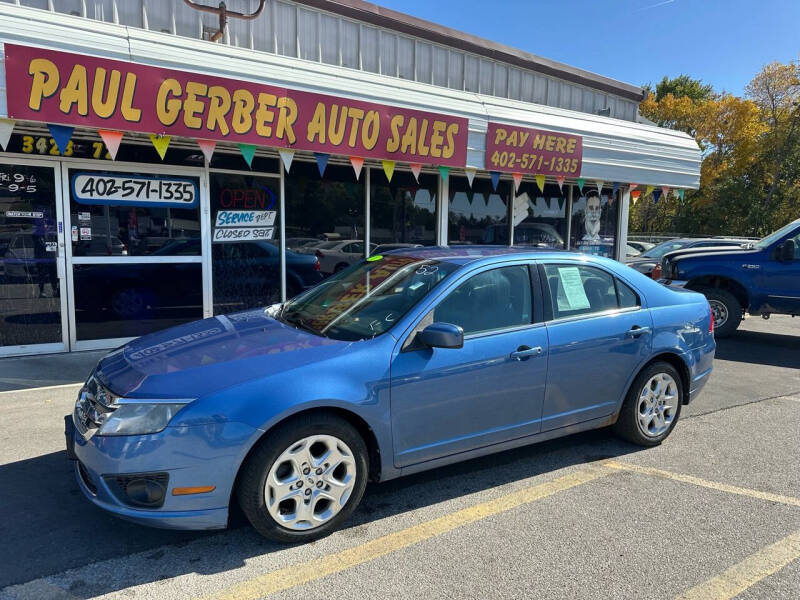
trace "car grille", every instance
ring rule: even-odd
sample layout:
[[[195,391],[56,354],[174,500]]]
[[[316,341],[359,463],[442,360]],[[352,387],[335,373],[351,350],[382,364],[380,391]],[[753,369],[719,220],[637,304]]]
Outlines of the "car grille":
[[[116,397],[92,375],[80,391],[73,414],[73,419],[76,429],[85,439],[89,439],[105,421],[112,412],[117,409],[115,405]]]

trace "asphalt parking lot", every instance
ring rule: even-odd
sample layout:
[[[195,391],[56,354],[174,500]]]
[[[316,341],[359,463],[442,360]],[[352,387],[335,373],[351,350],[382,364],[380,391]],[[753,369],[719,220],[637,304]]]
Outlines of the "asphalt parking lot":
[[[264,541],[239,519],[228,531],[201,533],[160,531],[135,526],[106,515],[88,503],[79,492],[63,449],[63,415],[70,412],[77,386],[0,393],[0,546],[0,598],[291,598],[698,598],[798,598],[800,594],[800,369],[800,319],[774,317],[768,322],[750,317],[734,339],[720,341],[714,373],[704,394],[684,411],[676,430],[662,446],[644,451],[601,431],[580,434],[370,487],[349,527],[311,545],[286,547]],[[0,381],[8,390],[19,384]]]

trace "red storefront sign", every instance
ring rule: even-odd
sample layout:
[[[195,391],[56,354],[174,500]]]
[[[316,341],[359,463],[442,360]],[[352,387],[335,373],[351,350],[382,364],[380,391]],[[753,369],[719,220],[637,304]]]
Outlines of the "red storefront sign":
[[[464,118],[305,92],[255,83],[95,57],[9,44],[4,44],[9,116],[13,118],[70,125],[171,135],[400,161],[462,167],[466,161],[468,121]]]
[[[537,175],[577,177],[580,175],[582,164],[582,136],[508,125],[490,122],[488,128],[485,158],[486,170]]]

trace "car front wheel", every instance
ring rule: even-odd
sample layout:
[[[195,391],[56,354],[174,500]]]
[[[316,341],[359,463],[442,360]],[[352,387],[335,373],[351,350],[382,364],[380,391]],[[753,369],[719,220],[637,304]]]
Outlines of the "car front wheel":
[[[308,542],[328,535],[348,519],[362,498],[366,485],[368,470],[367,448],[358,431],[346,421],[333,415],[311,413],[285,423],[266,435],[246,461],[240,474],[237,490],[238,499],[243,511],[256,530],[264,536],[278,542]]]
[[[642,446],[654,446],[660,444],[671,432],[678,420],[683,402],[683,389],[680,375],[672,364],[659,361],[648,366],[639,374],[630,389],[614,428],[617,434],[629,441]]]
[[[710,305],[714,322],[714,329],[715,337],[720,338],[728,337],[736,331],[742,320],[742,306],[735,296],[726,290],[718,288],[704,288],[699,291],[705,295]]]

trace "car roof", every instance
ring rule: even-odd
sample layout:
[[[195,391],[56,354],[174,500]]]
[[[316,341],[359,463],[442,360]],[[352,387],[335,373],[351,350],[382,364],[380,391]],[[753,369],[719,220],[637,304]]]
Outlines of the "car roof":
[[[385,254],[397,256],[404,256],[421,259],[430,259],[459,264],[465,264],[483,259],[496,257],[529,258],[545,259],[574,257],[583,259],[596,258],[586,254],[573,251],[519,246],[460,245],[447,247],[437,246],[428,246],[413,248],[405,248],[389,251]]]

